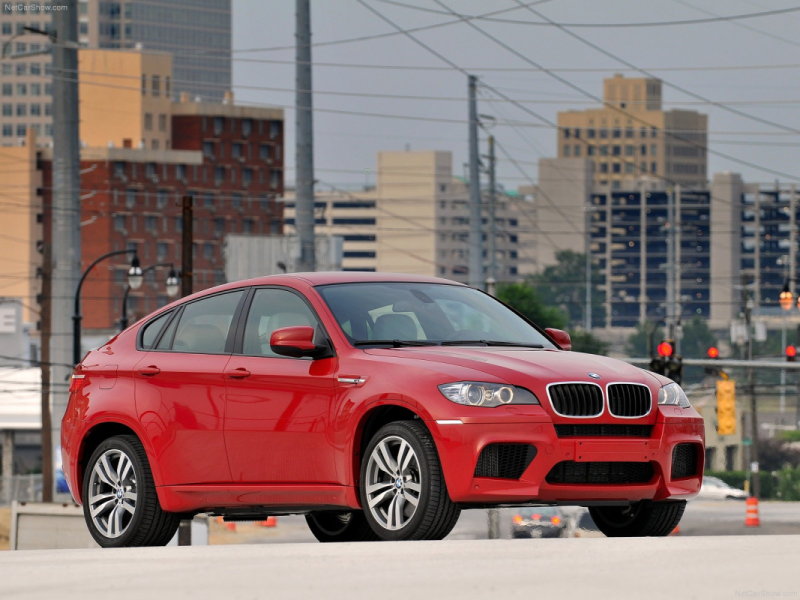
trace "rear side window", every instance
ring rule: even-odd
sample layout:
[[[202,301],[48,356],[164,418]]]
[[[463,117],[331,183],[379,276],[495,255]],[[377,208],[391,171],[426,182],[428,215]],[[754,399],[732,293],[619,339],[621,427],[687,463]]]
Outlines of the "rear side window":
[[[236,310],[245,291],[238,291],[212,296],[186,305],[181,316],[170,347],[171,351],[199,354],[224,354],[227,340]]]
[[[153,346],[160,332],[173,313],[170,311],[160,316],[146,324],[143,329],[141,337],[141,348],[144,350],[150,350]]]

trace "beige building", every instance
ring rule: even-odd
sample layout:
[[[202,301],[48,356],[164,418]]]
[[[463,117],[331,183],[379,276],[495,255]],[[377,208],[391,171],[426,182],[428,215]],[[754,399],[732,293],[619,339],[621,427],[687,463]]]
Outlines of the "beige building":
[[[155,150],[169,149],[171,137],[172,56],[164,53],[82,49],[79,53],[79,69],[80,75],[79,92],[82,116],[79,136],[83,145],[91,147],[107,147],[143,148]]]
[[[316,231],[322,235],[338,235],[344,238],[343,270],[396,272],[444,277],[461,281],[468,281],[469,188],[466,182],[453,176],[451,153],[442,151],[411,151],[407,152],[382,152],[378,154],[377,187],[356,191],[318,189],[315,196],[315,213]],[[532,203],[521,197],[499,195],[496,213],[497,228],[496,243],[499,281],[517,281],[522,272],[530,272],[535,258],[534,246],[523,247],[521,234],[532,220]],[[294,233],[295,204],[292,190],[286,192],[286,233]]]
[[[0,177],[3,193],[3,216],[0,220],[0,283],[3,297],[20,299],[23,307],[23,322],[34,323],[38,320],[37,297],[41,289],[41,280],[37,273],[41,265],[41,254],[38,246],[43,238],[42,223],[42,199],[38,192],[42,185],[42,173],[37,168],[37,153],[35,135],[30,131],[23,146],[3,149],[0,153]]]
[[[647,78],[625,78],[621,74],[604,80],[603,107],[558,113],[558,158],[587,158],[592,161],[594,182],[615,189],[630,188],[639,177],[647,174],[672,183],[695,188],[705,187],[707,179],[707,116],[694,111],[678,110],[664,110],[662,106],[662,85],[660,80]]]

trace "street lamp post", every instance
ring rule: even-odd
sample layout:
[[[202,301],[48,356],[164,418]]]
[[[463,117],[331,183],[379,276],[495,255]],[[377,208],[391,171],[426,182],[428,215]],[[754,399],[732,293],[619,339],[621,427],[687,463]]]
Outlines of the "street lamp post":
[[[178,295],[180,283],[172,263],[159,263],[147,267],[141,271],[141,276],[143,280],[145,274],[157,268],[164,267],[169,267],[170,269],[168,276],[165,283],[166,287],[167,296],[173,298]],[[127,305],[129,294],[132,289],[137,289],[141,285],[134,287],[129,283],[123,296],[122,301],[122,309],[120,321],[120,331],[124,331],[128,326]]]
[[[787,345],[786,317],[786,313],[792,310],[794,303],[794,298],[789,286],[789,280],[787,279],[782,291],[779,296],[779,301],[780,305],[783,310],[782,317],[782,343],[781,347],[784,352]],[[786,392],[785,388],[786,384],[786,373],[785,369],[781,369],[780,378],[781,376],[780,387],[780,414],[785,413],[785,408]]]
[[[128,274],[128,278],[129,286],[136,289],[141,286],[143,280],[142,273],[138,258],[135,249],[127,249],[107,253],[95,260],[84,272],[79,281],[75,295],[75,301],[73,318],[73,362],[76,366],[81,360],[81,323],[82,319],[81,310],[81,300],[80,296],[83,284],[86,278],[96,265],[105,260],[114,256],[129,254],[134,254]]]

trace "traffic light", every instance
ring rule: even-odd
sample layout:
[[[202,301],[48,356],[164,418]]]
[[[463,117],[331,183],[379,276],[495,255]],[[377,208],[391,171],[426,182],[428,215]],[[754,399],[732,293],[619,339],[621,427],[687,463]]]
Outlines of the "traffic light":
[[[649,369],[653,372],[668,377],[680,385],[682,379],[682,357],[675,354],[675,342],[671,339],[665,339],[657,346],[658,356],[651,359]]]
[[[718,359],[719,357],[719,352],[718,348],[712,346],[708,349],[707,354],[708,358],[711,359]]]
[[[718,424],[717,429],[718,435],[732,435],[736,433],[736,409],[735,404],[736,400],[735,395],[735,381],[731,380],[721,380],[716,382],[717,398],[717,420]]]
[[[785,353],[787,362],[795,362],[797,353],[797,348],[792,345],[785,347]]]

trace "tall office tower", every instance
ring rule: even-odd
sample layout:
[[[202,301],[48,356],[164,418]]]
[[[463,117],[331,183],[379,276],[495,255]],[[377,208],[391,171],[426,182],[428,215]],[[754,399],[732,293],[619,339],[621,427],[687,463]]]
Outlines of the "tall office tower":
[[[612,189],[630,188],[636,179],[647,176],[689,188],[701,188],[707,186],[707,115],[685,110],[662,110],[662,81],[648,78],[625,78],[621,74],[604,80],[603,106],[579,111],[567,111],[558,114],[558,158],[589,158],[593,164],[593,179],[596,184],[607,184]]]
[[[141,0],[119,1],[82,0],[79,4],[79,41],[84,48],[125,49],[138,48],[171,53],[173,57],[172,99],[177,100],[183,91],[203,102],[220,102],[231,87],[231,0]],[[34,131],[40,145],[48,145],[52,139],[52,98],[49,44],[47,37],[26,31],[25,27],[46,31],[50,29],[51,15],[46,1],[31,4],[7,3],[0,4],[0,45],[11,41],[10,50],[18,58],[2,60],[0,86],[0,105],[2,120],[0,131],[0,146],[21,146],[29,128]],[[115,85],[137,87],[140,83],[121,76]]]

